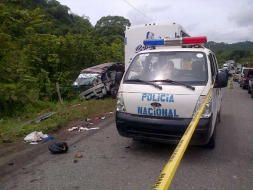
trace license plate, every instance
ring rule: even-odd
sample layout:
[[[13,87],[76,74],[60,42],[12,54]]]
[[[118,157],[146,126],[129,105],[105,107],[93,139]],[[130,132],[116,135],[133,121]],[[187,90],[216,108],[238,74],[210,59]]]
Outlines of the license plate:
[[[97,89],[95,89],[96,94],[97,93],[101,92],[101,88]]]

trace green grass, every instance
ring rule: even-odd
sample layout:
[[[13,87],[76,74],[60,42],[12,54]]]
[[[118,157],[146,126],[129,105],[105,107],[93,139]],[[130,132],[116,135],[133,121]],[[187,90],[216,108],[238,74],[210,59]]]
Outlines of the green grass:
[[[2,140],[13,140],[17,142],[21,141],[28,134],[34,131],[41,131],[44,133],[49,133],[53,132],[62,127],[66,125],[71,121],[75,120],[80,119],[92,118],[96,116],[104,116],[104,114],[111,111],[115,111],[116,107],[116,100],[111,98],[112,97],[108,97],[103,99],[95,99],[87,101],[81,102],[77,100],[70,103],[68,102],[64,103],[63,109],[59,103],[45,103],[48,108],[38,111],[31,108],[30,114],[19,115],[20,121],[14,118],[8,118],[4,119],[3,123],[0,121],[0,147],[7,143],[2,143]],[[57,113],[38,123],[33,123],[20,127],[24,123],[31,120],[49,112],[55,112]],[[80,106],[68,106],[70,104],[72,105],[81,104]]]

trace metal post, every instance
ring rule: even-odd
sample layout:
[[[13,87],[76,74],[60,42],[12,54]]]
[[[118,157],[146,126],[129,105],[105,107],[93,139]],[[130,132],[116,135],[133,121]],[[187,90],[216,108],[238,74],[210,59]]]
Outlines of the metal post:
[[[62,108],[63,108],[63,104],[61,98],[61,96],[59,88],[59,82],[56,82],[56,88],[58,95],[59,100]]]

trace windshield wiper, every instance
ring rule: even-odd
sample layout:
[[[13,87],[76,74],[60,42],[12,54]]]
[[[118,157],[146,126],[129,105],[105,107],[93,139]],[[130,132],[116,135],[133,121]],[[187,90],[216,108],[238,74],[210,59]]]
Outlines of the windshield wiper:
[[[195,90],[195,87],[191,86],[192,85],[189,85],[179,82],[168,79],[164,79],[166,80],[153,80],[149,82],[163,82],[172,83],[184,86],[191,89],[191,90]]]
[[[153,86],[161,90],[162,90],[162,86],[156,85],[158,84],[150,83],[153,81],[148,81],[137,79],[133,79],[131,80],[127,80],[124,82],[139,82],[148,84]]]

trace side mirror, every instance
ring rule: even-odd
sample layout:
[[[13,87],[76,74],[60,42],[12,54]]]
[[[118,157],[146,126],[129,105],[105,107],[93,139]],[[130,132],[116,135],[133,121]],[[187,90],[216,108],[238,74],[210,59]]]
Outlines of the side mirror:
[[[120,84],[122,77],[123,77],[123,73],[121,72],[117,72],[115,78],[115,82],[119,84]]]
[[[228,82],[227,75],[226,73],[219,73],[216,75],[216,79],[215,83],[214,88],[221,88],[226,87]]]

